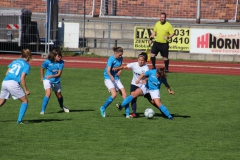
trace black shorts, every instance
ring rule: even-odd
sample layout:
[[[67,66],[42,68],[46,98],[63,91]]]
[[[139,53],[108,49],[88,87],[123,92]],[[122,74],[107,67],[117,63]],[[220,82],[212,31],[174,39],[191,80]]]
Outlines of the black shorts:
[[[153,44],[151,51],[151,53],[155,54],[157,57],[158,53],[159,51],[161,55],[163,57],[164,57],[168,58],[169,50],[169,43],[160,43],[155,41]]]
[[[130,92],[134,92],[135,90],[139,88],[139,87],[131,84],[130,88]],[[144,95],[144,98],[151,99],[151,97],[150,93],[148,93]]]

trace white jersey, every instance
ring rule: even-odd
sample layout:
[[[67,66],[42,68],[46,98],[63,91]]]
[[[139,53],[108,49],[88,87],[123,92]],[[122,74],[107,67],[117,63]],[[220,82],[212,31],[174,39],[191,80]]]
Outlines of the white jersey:
[[[136,82],[141,74],[144,73],[150,69],[148,67],[145,63],[143,66],[139,66],[138,62],[135,62],[127,64],[127,68],[131,68],[133,72],[133,76],[131,84],[136,86],[141,87],[142,85],[142,79],[139,84],[136,84]]]

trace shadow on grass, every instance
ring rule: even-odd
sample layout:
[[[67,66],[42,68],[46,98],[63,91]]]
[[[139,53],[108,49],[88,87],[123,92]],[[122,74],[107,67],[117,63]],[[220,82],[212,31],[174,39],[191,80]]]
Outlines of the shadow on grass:
[[[72,119],[37,119],[35,120],[24,120],[24,123],[39,123],[52,122],[56,122],[70,120]]]
[[[81,112],[92,111],[96,111],[92,109],[85,109],[87,110],[82,109],[78,110],[74,110],[70,109],[69,111],[70,113],[73,112]],[[56,113],[63,113],[65,111],[61,110]]]
[[[88,109],[84,110],[85,109],[78,110],[74,110],[70,109],[69,112],[69,113],[74,112],[81,112],[92,111],[96,111],[92,109]],[[66,113],[62,110],[60,110],[56,112],[50,112],[46,114],[49,114],[62,113]]]
[[[36,119],[34,120],[23,120],[23,122],[27,124],[30,123],[36,123],[51,122],[57,122],[62,121],[71,120],[73,119]],[[2,120],[4,121],[0,121],[1,122],[16,122],[16,120]]]
[[[187,115],[173,114],[171,114],[172,116],[176,118],[176,117],[185,118],[191,118],[191,116]],[[154,117],[161,117],[166,119],[168,118],[164,115],[160,113],[155,113]],[[144,114],[145,113],[136,113],[137,117],[138,118],[145,117]]]

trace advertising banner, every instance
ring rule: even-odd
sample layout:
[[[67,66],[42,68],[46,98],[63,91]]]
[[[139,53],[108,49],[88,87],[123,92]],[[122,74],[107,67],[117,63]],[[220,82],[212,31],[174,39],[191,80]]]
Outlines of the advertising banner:
[[[194,53],[217,54],[226,54],[224,55],[231,54],[240,54],[239,45],[240,47],[240,32],[239,30],[215,29],[198,29],[194,28],[196,29],[191,29],[190,38],[191,36],[190,49],[190,53]]]
[[[174,35],[169,41],[169,50],[172,51],[189,51],[190,43],[190,29],[188,28],[174,28]],[[152,32],[153,27],[147,27],[139,26],[135,26],[134,31],[134,49],[138,49],[140,50],[149,48],[149,44],[148,43]]]

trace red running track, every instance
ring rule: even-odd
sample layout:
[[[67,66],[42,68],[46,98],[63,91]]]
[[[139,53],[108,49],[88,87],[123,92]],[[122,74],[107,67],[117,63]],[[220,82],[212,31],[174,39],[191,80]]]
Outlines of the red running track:
[[[169,68],[170,72],[179,73],[189,73],[210,74],[231,75],[236,75],[240,76],[240,63],[220,62],[201,62],[185,61],[171,60],[169,66]],[[65,62],[65,67],[72,68],[91,68],[104,69],[106,65],[107,59],[108,58],[94,58],[75,56],[77,57],[70,57],[66,56],[62,58]],[[14,59],[18,58],[19,56],[20,55],[4,54],[0,54],[0,65],[7,65]],[[42,56],[38,55],[34,55],[32,61],[30,62],[31,66],[40,66],[41,64],[45,59],[40,57]],[[137,61],[136,60],[136,59],[124,58],[124,64]],[[163,60],[157,60],[156,62],[156,66],[159,67],[163,66]],[[152,68],[151,67],[151,62],[146,63]]]

